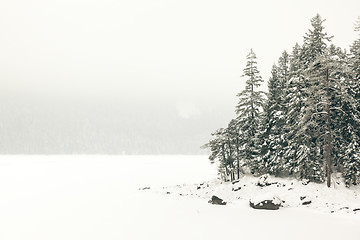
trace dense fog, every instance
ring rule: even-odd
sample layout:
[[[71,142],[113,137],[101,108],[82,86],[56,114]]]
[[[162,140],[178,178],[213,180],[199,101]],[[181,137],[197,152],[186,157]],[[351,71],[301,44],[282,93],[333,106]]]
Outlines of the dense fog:
[[[213,104],[211,108],[206,104],[176,101],[170,98],[148,99],[144,101],[136,101],[129,99],[73,98],[18,98],[9,97],[2,97],[0,103],[0,153],[5,154],[71,154],[75,153],[88,154],[198,154],[202,152],[200,147],[208,141],[211,132],[219,126],[223,126],[233,114],[233,106],[227,106],[223,103]]]

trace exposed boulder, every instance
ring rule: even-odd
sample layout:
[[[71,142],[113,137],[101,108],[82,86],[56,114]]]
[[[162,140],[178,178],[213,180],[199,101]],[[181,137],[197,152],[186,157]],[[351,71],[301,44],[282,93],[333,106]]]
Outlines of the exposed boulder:
[[[258,200],[261,198],[256,199],[252,199],[249,201],[250,207],[254,208],[255,209],[274,210],[278,210],[281,206],[282,202],[278,197],[274,197],[270,198],[263,198],[263,200]]]
[[[211,200],[208,201],[209,203],[217,205],[226,205],[226,202],[225,202],[221,199],[218,197],[214,195],[213,195],[211,199]]]

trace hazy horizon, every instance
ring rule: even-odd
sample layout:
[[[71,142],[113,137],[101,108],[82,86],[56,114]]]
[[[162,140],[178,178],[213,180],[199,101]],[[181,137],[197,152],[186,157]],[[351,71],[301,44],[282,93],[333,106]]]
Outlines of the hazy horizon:
[[[241,77],[248,52],[253,48],[258,58],[258,67],[266,85],[272,66],[284,50],[290,51],[296,42],[302,43],[303,37],[310,27],[310,19],[318,13],[325,19],[324,26],[329,35],[334,35],[333,43],[342,48],[348,48],[357,37],[353,30],[355,21],[359,15],[360,2],[353,0],[341,1],[246,1],[147,1],[143,0],[127,1],[106,0],[102,1],[69,0],[57,1],[5,1],[0,1],[0,104],[1,110],[0,153],[93,152],[112,152],[121,153],[125,145],[131,142],[131,150],[124,150],[125,153],[197,153],[197,149],[209,139],[211,132],[226,125],[227,121],[233,117],[236,103],[236,94],[242,90],[245,81]]]

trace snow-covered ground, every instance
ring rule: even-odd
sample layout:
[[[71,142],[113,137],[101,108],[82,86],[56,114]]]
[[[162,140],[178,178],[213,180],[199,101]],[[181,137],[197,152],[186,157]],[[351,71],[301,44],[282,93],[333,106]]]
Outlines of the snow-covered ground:
[[[214,180],[216,176],[216,168],[210,165],[205,156],[0,156],[0,240],[53,240],[142,239],[208,239],[339,239],[360,239],[360,214],[347,213],[339,211],[333,213],[322,211],[323,207],[316,209],[304,206],[294,207],[294,203],[289,202],[290,206],[276,211],[255,210],[250,208],[246,199],[252,192],[251,188],[244,187],[237,194],[243,191],[243,199],[239,199],[230,189],[233,184],[220,184]],[[196,189],[203,182],[215,184],[212,190],[219,194],[223,193],[230,203],[225,206],[209,205],[205,189]],[[287,188],[287,194],[278,196],[292,200],[304,194],[302,186],[296,185],[293,190],[288,190],[291,180],[286,180],[286,187],[278,187],[274,185],[263,187],[265,191]],[[338,201],[344,201],[344,207],[357,207],[354,199],[348,199],[352,193],[341,190],[338,194],[330,193]],[[190,196],[180,196],[179,191],[190,194]],[[256,180],[252,178],[245,181],[251,183]],[[148,186],[150,190],[138,190]],[[165,194],[171,188],[171,194]],[[204,192],[194,196],[199,191]]]
[[[353,186],[350,188],[346,188],[345,184],[339,175],[334,175],[332,181],[332,185],[329,189],[325,184],[310,183],[307,181],[300,181],[290,178],[276,178],[268,175],[264,175],[259,177],[254,177],[250,175],[242,175],[239,181],[229,182],[225,183],[219,180],[205,181],[195,184],[185,184],[173,186],[168,186],[157,190],[157,192],[164,195],[173,194],[186,197],[205,199],[209,200],[214,195],[221,198],[226,202],[230,204],[249,203],[249,201],[258,203],[264,200],[280,200],[282,207],[287,208],[295,208],[310,209],[325,213],[331,213],[335,215],[350,215],[348,214],[359,215],[360,221],[360,186]]]

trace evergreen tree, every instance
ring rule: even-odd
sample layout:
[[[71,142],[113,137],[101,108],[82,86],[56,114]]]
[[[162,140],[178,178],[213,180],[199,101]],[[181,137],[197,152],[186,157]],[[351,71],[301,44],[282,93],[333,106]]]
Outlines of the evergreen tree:
[[[259,160],[259,166],[263,172],[274,174],[278,174],[281,163],[278,155],[279,151],[278,147],[280,146],[277,137],[279,134],[277,126],[277,113],[280,109],[279,100],[279,91],[281,91],[279,84],[278,67],[274,64],[271,72],[271,76],[268,82],[268,88],[267,99],[264,105],[264,110],[261,125],[261,133],[259,134],[259,138],[262,144],[261,149],[261,157]]]
[[[330,38],[324,30],[323,23],[324,21],[318,13],[314,18],[311,19],[311,23],[312,29],[305,35],[303,47],[301,51],[301,57],[302,65],[303,69],[307,69],[311,64],[317,60],[317,59],[325,54],[327,47],[327,43],[331,42],[332,35]]]
[[[303,108],[305,104],[306,96],[304,92],[306,88],[305,84],[303,67],[301,57],[302,48],[297,42],[293,49],[292,53],[290,57],[290,64],[289,79],[286,85],[285,96],[286,110],[284,131],[285,133],[284,137],[287,144],[284,148],[284,167],[287,171],[289,175],[294,175],[300,178],[299,169],[299,161],[302,159],[298,157],[307,150],[300,143],[299,139],[297,137],[297,133],[300,128],[299,123],[302,117],[300,113]]]
[[[279,108],[278,112],[276,114],[277,120],[277,124],[276,124],[278,131],[277,139],[280,144],[279,151],[278,155],[280,156],[282,165],[281,170],[284,173],[285,168],[284,167],[285,159],[284,161],[285,149],[288,145],[285,138],[287,131],[285,127],[286,125],[286,117],[288,114],[288,108],[287,95],[289,91],[290,69],[290,57],[288,53],[284,51],[278,61],[279,69],[279,84],[278,88],[280,89],[278,96],[278,100]]]
[[[321,101],[322,103],[326,96],[323,90],[322,80],[324,75],[323,65],[318,61],[324,57],[327,52],[327,43],[331,38],[327,36],[322,25],[324,21],[318,14],[311,20],[312,29],[308,32],[304,38],[304,44],[300,52],[301,67],[295,75],[298,82],[298,88],[302,105],[299,110],[298,114],[298,125],[293,129],[294,137],[293,141],[296,157],[295,162],[296,170],[301,178],[306,178],[318,181],[324,181],[325,177],[323,165],[323,152],[319,143],[319,131],[321,131],[324,124],[324,119],[321,119],[316,108]],[[291,103],[295,100],[291,98]]]
[[[239,126],[240,144],[239,148],[241,152],[241,157],[246,163],[252,172],[258,171],[257,158],[259,155],[259,147],[257,138],[259,130],[260,116],[264,101],[263,92],[258,90],[258,89],[263,81],[257,68],[256,56],[252,49],[247,56],[247,63],[242,76],[247,78],[245,89],[237,95],[239,97],[239,101],[236,107],[237,121],[237,125]]]
[[[286,51],[284,51],[278,62],[279,66],[273,65],[271,76],[268,82],[268,89],[267,100],[264,109],[264,114],[262,122],[262,131],[260,137],[262,144],[262,155],[260,160],[263,171],[272,174],[278,175],[284,172],[284,162],[283,157],[286,144],[284,136],[285,132],[284,128],[285,122],[285,117],[287,109],[286,102],[285,104],[286,87],[289,74],[289,56]]]
[[[289,57],[289,78],[298,76],[299,72],[300,71],[302,67],[301,62],[301,46],[297,43],[296,43],[292,50],[292,52],[290,56]]]
[[[359,16],[358,22],[355,28],[355,30],[359,32],[359,39],[355,40],[350,49],[349,70],[350,71],[349,82],[348,81],[350,93],[354,98],[356,102],[357,108],[359,111],[360,109],[360,18]]]
[[[240,172],[243,172],[242,169],[245,163],[242,159],[242,150],[241,152],[240,145],[242,144],[240,135],[239,134],[239,126],[237,120],[233,119],[229,122],[227,129],[228,137],[228,141],[230,145],[231,143],[232,149],[232,154],[234,163],[233,163],[237,178],[238,180],[240,177]]]
[[[344,161],[343,166],[344,164],[344,176],[347,186],[351,184],[360,184],[360,152],[359,148],[360,144],[360,35],[359,39],[355,40],[353,44],[350,49],[350,53],[348,67],[348,71],[349,75],[345,84],[347,92],[350,97],[348,114],[348,118],[346,121],[346,131],[347,135],[346,142],[344,142],[346,151],[345,152]],[[360,16],[354,31],[360,32]]]
[[[228,129],[221,128],[211,134],[214,138],[209,141],[204,147],[210,149],[211,153],[209,157],[211,163],[219,162],[219,171],[220,177],[226,181],[230,175],[231,180],[235,179],[234,178],[234,163],[232,145],[229,139],[229,134]]]

